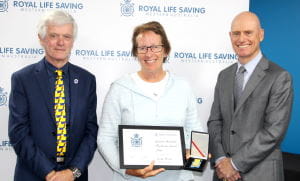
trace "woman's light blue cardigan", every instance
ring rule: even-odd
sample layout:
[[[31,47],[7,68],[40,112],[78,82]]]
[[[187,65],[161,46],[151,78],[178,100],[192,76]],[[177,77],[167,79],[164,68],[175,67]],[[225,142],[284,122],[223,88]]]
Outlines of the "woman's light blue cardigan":
[[[130,75],[126,75],[117,81],[113,82],[103,104],[103,108],[99,126],[98,140],[97,140],[100,153],[113,171],[113,180],[116,181],[128,180],[132,181],[141,180],[166,181],[186,181],[193,180],[193,175],[191,171],[177,170],[167,170],[153,177],[143,179],[125,174],[125,169],[120,169],[119,162],[118,125],[141,125],[164,126],[180,126],[184,127],[186,149],[190,149],[190,134],[192,130],[201,131],[203,130],[200,122],[197,116],[196,100],[190,87],[185,80],[170,73],[170,76],[164,92],[158,101],[154,100],[144,94],[135,83]]]

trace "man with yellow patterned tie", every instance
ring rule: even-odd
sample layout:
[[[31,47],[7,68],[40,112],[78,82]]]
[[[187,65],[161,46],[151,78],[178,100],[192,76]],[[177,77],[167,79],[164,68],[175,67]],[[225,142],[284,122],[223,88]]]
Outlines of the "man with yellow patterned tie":
[[[17,160],[14,178],[15,181],[40,181],[44,180],[49,181],[70,181],[75,180],[84,181],[88,180],[88,165],[92,159],[96,148],[96,140],[98,129],[96,111],[96,83],[95,76],[87,71],[79,67],[69,63],[69,57],[77,31],[77,26],[72,16],[62,11],[54,11],[45,15],[40,21],[38,36],[41,44],[45,50],[45,57],[37,63],[28,66],[16,72],[12,75],[10,100],[9,107],[10,112],[9,119],[9,137],[13,147],[17,155]]]

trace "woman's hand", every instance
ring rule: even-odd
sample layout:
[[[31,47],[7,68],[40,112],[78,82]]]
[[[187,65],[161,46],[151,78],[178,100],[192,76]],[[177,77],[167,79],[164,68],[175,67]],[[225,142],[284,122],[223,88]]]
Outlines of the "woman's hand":
[[[186,159],[187,161],[189,159],[191,155],[190,154],[190,149],[186,149],[186,155],[185,153]]]
[[[154,161],[152,161],[150,165],[149,165],[143,169],[128,169],[126,170],[126,174],[139,177],[144,178],[145,178],[149,177],[154,176],[166,170],[164,168],[154,169],[153,170],[154,165]]]

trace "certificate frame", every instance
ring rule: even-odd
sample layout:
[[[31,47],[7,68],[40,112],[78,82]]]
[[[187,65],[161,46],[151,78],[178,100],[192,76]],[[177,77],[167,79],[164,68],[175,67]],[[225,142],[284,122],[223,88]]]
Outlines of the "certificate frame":
[[[168,170],[176,170],[184,168],[185,158],[185,150],[184,131],[183,127],[169,126],[156,126],[134,125],[119,125],[118,129],[119,133],[119,147],[120,169],[142,169],[149,165],[153,159],[155,161],[154,165],[154,169],[159,168],[164,168]],[[145,154],[143,149],[139,150],[134,148],[132,148],[136,146],[128,146],[129,139],[128,136],[133,133],[136,133],[144,136],[143,140],[149,140],[149,135],[153,134],[157,134],[154,140],[158,140],[155,143],[154,151],[147,149]],[[175,161],[170,164],[163,163],[167,159],[155,158],[146,160],[138,159],[142,162],[128,163],[128,161],[132,158],[128,155],[132,154],[132,150],[137,150],[137,155],[141,155],[146,158],[150,155],[146,153],[155,153],[157,155],[153,157],[159,157],[157,153],[162,153],[164,154],[169,151],[170,147],[175,150],[167,156],[174,155],[173,159],[179,161]],[[172,133],[170,138],[170,142],[166,142],[168,141],[162,138],[170,137],[166,133]],[[166,143],[166,148],[158,146],[162,142]],[[140,144],[138,140],[140,138],[135,135],[137,144]],[[130,137],[130,145],[132,141],[133,137]],[[160,137],[162,135],[165,137]],[[172,143],[172,145],[168,144]]]

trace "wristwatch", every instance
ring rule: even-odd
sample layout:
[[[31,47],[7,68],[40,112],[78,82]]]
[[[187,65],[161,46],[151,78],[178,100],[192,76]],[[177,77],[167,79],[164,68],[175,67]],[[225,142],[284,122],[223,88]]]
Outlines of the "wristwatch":
[[[81,172],[80,169],[79,169],[75,167],[70,167],[69,169],[72,171],[73,175],[73,176],[75,179],[80,177],[81,176]]]

